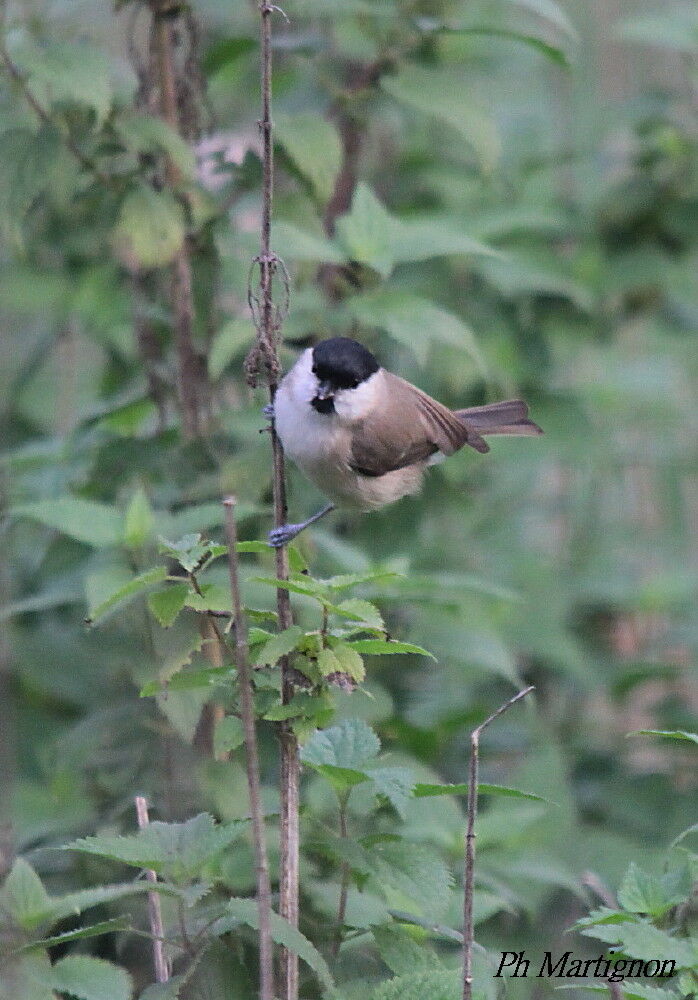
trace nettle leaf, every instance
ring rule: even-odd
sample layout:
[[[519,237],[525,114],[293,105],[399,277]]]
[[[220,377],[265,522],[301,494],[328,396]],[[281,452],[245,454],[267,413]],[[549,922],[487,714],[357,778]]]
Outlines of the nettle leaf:
[[[618,900],[625,910],[639,914],[647,914],[655,918],[661,917],[669,909],[684,898],[684,892],[668,895],[666,890],[660,879],[645,873],[632,861],[618,892]]]
[[[342,602],[338,605],[333,605],[332,610],[339,615],[364,623],[375,629],[384,630],[385,624],[380,611],[371,603],[365,600],[356,598],[352,598]]]
[[[352,788],[357,785],[365,783],[371,780],[367,772],[359,770],[331,765],[327,764],[323,765],[312,764],[308,764],[318,773],[325,777],[336,792],[341,795],[346,793]]]
[[[33,941],[18,950],[22,953],[33,950],[43,950],[77,940],[81,940],[106,934],[129,929],[129,922],[123,918],[113,918],[108,920],[74,930]]]
[[[359,771],[363,771],[363,765],[377,756],[380,750],[380,741],[374,731],[362,719],[344,719],[337,725],[324,730],[318,730],[305,745],[300,754],[304,763],[312,765],[329,765]]]
[[[189,585],[184,583],[172,583],[164,589],[150,593],[147,600],[150,611],[162,627],[167,628],[171,627],[184,606],[190,590]]]
[[[329,200],[334,188],[335,179],[340,169],[342,158],[342,151],[340,139],[336,127],[318,113],[301,113],[293,115],[278,115],[275,120],[275,138],[284,148],[300,172],[309,180],[317,195],[323,202]]]
[[[90,607],[87,620],[90,624],[94,624],[108,612],[143,593],[152,586],[163,581],[167,575],[167,569],[163,566],[157,566],[136,576],[120,586],[108,596],[95,605]]]
[[[242,835],[246,827],[246,820],[227,824],[216,824],[212,816],[202,813],[183,823],[165,823],[157,821],[134,834],[125,836],[98,836],[79,839],[68,845],[68,849],[110,858],[138,868],[152,869],[165,878],[176,883],[186,882],[200,873],[202,869],[227,847]]]
[[[365,669],[362,657],[347,643],[331,636],[330,640],[332,653],[339,666],[338,667],[340,672],[346,674],[350,677],[357,683],[363,682],[365,678]]]
[[[124,518],[124,542],[128,548],[141,548],[152,535],[154,520],[153,510],[147,495],[143,489],[138,489],[134,494],[126,510]]]
[[[214,754],[216,757],[223,753],[229,752],[235,750],[244,743],[244,729],[241,719],[236,716],[227,716],[217,722],[214,733]]]
[[[116,507],[77,497],[66,496],[38,502],[19,505],[11,509],[10,514],[19,517],[25,517],[57,530],[79,541],[97,548],[109,547],[120,543],[122,534],[122,514]]]
[[[458,795],[467,796],[469,787],[467,783],[455,784],[441,784],[417,783],[414,787],[414,796],[418,798],[445,795]],[[478,783],[478,795],[484,794],[503,797],[524,799],[546,803],[550,801],[535,794],[504,786],[486,783]]]
[[[645,730],[634,731],[627,734],[628,737],[641,735],[654,736],[659,736],[679,741],[685,741],[698,744],[698,734],[689,731],[677,730],[654,730],[649,729]]]
[[[678,994],[673,990],[648,986],[636,981],[624,980],[622,992],[623,1000],[678,1000],[683,993]],[[608,996],[608,986],[591,982],[576,984],[563,984],[556,986],[557,990],[582,989],[587,991],[594,992]],[[687,994],[693,990],[685,990]],[[682,989],[679,982],[679,989]]]
[[[386,639],[361,639],[351,641],[348,645],[357,652],[362,654],[379,655],[385,655],[404,654],[411,653],[426,656],[436,661],[435,656],[421,647],[412,644]]]
[[[271,915],[271,933],[274,941],[298,955],[316,974],[326,996],[334,996],[334,982],[326,962],[310,941],[286,920],[272,910]],[[227,908],[229,913],[237,922],[246,924],[255,930],[259,930],[259,914],[256,900],[235,898],[228,901]]]
[[[326,592],[326,586],[325,581],[317,581],[302,574],[292,574],[288,581],[269,577],[252,577],[253,581],[265,584],[276,588],[289,590],[291,592],[315,598],[319,600],[324,599]]]
[[[389,234],[390,224],[390,214],[366,184],[360,182],[355,191],[350,211],[336,220],[337,239],[349,258],[372,268],[384,277],[388,277],[392,270],[394,259],[391,251]]]
[[[115,250],[126,267],[158,268],[170,264],[182,246],[185,236],[185,221],[182,207],[170,190],[156,191],[148,185],[143,184],[131,190],[122,202],[118,220],[113,235]]]
[[[50,962],[47,952],[42,952],[25,955],[4,957],[2,972],[0,979],[0,987],[2,1000],[49,1000],[55,1000],[56,994],[50,986]]]
[[[406,902],[410,906],[417,906],[424,917],[438,922],[448,908],[453,878],[444,861],[432,849],[420,844],[391,841],[373,844],[370,851],[371,869],[380,885],[392,891],[392,904],[404,909]]]
[[[146,683],[141,689],[139,693],[141,697],[151,697],[173,692],[193,691],[202,688],[214,688],[221,684],[232,682],[236,676],[236,670],[231,664],[220,667],[207,668],[199,670],[183,670],[170,677]]]
[[[457,71],[447,68],[429,68],[409,63],[396,75],[382,76],[380,86],[396,100],[440,120],[458,131],[472,148],[484,169],[490,172],[496,164],[500,153],[500,143],[496,127],[492,117],[476,106],[471,92],[463,87]]]
[[[221,376],[230,362],[241,352],[247,348],[254,334],[254,330],[251,319],[242,317],[228,320],[216,334],[211,345],[208,358],[208,369],[210,377],[215,380]],[[265,547],[268,552],[268,545],[262,543]]]
[[[308,232],[299,228],[291,222],[277,222],[272,228],[272,236],[273,244],[284,258],[306,261],[342,264],[347,262],[347,255],[335,242],[316,234]]]
[[[397,578],[401,575],[392,571],[380,570],[374,570],[372,571],[362,572],[350,574],[343,574],[320,580],[315,582],[317,586],[324,590],[339,591],[368,583],[381,582],[388,579]]]
[[[412,350],[420,364],[426,364],[432,342],[443,343],[467,352],[481,373],[486,373],[486,365],[477,345],[474,333],[470,327],[456,315],[428,301],[401,290],[384,290],[375,293],[351,297],[347,303],[347,307],[355,319],[364,326],[383,329],[396,340]],[[396,260],[404,259],[400,256],[403,242],[400,238],[400,246],[395,248],[394,255]],[[396,230],[400,236],[400,224]]]
[[[0,226],[7,236],[21,244],[21,225],[25,215],[42,192],[46,191],[51,182],[51,169],[61,152],[61,138],[57,128],[50,126],[45,126],[37,132],[27,129],[12,128],[4,131],[0,137],[3,153],[0,169]]]
[[[62,993],[66,993],[81,1000],[131,1000],[133,988],[131,978],[126,970],[105,960],[85,955],[69,955],[56,962],[51,968],[50,984],[52,988]]]
[[[615,924],[632,922],[635,918],[631,917],[626,911],[615,910],[605,906],[593,910],[585,917],[579,919],[572,925],[574,929],[580,929],[586,927],[590,927],[599,924]]]
[[[370,1000],[438,1000],[461,1000],[463,987],[462,982],[462,973],[458,970],[432,969],[428,971],[413,971],[407,975],[398,977],[380,985],[371,995]]]
[[[412,791],[414,784],[412,774],[408,768],[395,766],[393,767],[380,767],[372,768],[368,773],[377,793],[385,796],[403,820],[406,816],[407,803],[412,797]]]
[[[372,933],[382,959],[395,975],[411,974],[429,969],[434,970],[438,969],[441,963],[435,951],[423,942],[418,942],[410,932],[397,924],[389,924],[379,927],[372,927]]]
[[[254,664],[258,666],[275,666],[281,658],[292,652],[297,646],[304,633],[303,629],[299,626],[292,626],[274,635],[262,645],[260,649],[255,652]]]
[[[160,552],[168,555],[177,561],[187,573],[193,572],[208,559],[227,553],[227,547],[208,541],[203,541],[200,532],[186,534],[175,543],[158,535],[159,548]]]
[[[50,898],[36,872],[23,858],[17,858],[0,892],[0,909],[4,910],[21,926],[31,930],[50,909]]]
[[[81,43],[50,42],[46,45],[27,47],[16,53],[14,57],[21,70],[26,73],[33,88],[39,87],[53,104],[65,102],[81,104],[95,111],[98,122],[102,122],[108,114],[111,106],[112,94],[110,63],[102,52]]]
[[[647,922],[639,920],[621,923],[597,924],[591,927],[581,929],[581,933],[620,947],[629,957],[647,960],[648,956],[660,961],[675,961],[678,968],[692,968],[698,960],[698,947],[688,939],[675,938]]]
[[[155,154],[165,153],[175,165],[182,176],[191,180],[195,177],[196,160],[193,150],[183,138],[161,118],[153,116],[136,114],[118,116],[114,126],[126,149],[136,154],[150,153]]]

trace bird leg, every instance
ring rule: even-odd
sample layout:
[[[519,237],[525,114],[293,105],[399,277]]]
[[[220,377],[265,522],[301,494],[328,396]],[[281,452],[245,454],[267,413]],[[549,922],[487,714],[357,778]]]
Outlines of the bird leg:
[[[272,547],[279,548],[287,544],[291,541],[301,532],[310,525],[316,522],[335,509],[334,504],[330,503],[306,520],[300,523],[286,524],[271,530],[268,535],[268,539],[269,543]]]

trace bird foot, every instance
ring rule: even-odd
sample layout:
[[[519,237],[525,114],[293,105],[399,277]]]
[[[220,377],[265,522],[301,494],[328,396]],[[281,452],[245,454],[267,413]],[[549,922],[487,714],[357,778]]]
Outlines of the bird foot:
[[[298,524],[288,524],[272,529],[268,534],[268,541],[271,546],[275,548],[280,548],[292,541],[306,526],[305,522]]]
[[[262,408],[262,412],[265,417],[271,421],[274,417],[274,407],[272,403],[269,403]]]

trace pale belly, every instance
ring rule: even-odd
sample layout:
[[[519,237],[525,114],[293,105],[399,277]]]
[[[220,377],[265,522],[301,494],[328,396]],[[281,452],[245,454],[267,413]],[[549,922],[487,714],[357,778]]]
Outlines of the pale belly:
[[[421,463],[387,473],[378,477],[363,476],[351,469],[348,463],[338,460],[336,456],[350,454],[351,429],[341,424],[334,415],[316,413],[311,407],[304,408],[300,420],[298,406],[292,405],[282,383],[275,401],[275,418],[276,428],[285,452],[322,493],[338,507],[351,510],[370,511],[394,502],[404,496],[418,492],[426,463]]]

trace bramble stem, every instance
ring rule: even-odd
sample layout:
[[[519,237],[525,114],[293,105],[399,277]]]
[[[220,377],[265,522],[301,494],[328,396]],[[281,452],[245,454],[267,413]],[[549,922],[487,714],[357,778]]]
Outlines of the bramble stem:
[[[163,942],[164,934],[160,899],[157,892],[149,892],[147,896],[150,928],[153,938],[153,956],[156,983],[163,983],[169,980],[169,969],[164,954],[164,946]],[[135,796],[135,805],[139,830],[145,829],[149,825],[148,804],[144,796]],[[145,874],[147,881],[151,883],[157,883],[157,876],[155,871],[151,869],[146,869]]]

